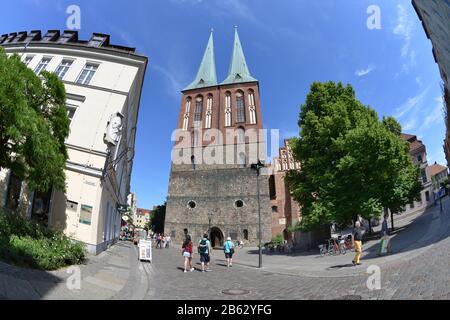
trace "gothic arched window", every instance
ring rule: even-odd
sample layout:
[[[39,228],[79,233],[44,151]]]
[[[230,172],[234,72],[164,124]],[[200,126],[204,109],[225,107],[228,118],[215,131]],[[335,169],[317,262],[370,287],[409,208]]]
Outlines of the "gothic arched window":
[[[250,119],[250,124],[255,124],[257,123],[256,114],[255,98],[254,91],[250,89],[248,92],[249,111]]]
[[[210,94],[209,93],[207,100],[207,108],[206,115],[205,128],[207,129],[211,129],[212,115],[213,96]]]
[[[230,92],[226,92],[225,101],[225,127],[227,127],[231,126],[231,115],[232,111],[231,104],[231,94]]]
[[[200,127],[201,125],[202,120],[203,102],[203,98],[200,96],[199,95],[196,99],[196,103],[194,117],[194,126],[196,127]]]
[[[245,110],[244,95],[242,91],[238,91],[236,94],[236,99],[237,117],[237,122],[241,123],[245,122],[246,119],[245,114]]]
[[[191,103],[191,99],[189,96],[186,101],[185,111],[183,119],[183,130],[187,130],[188,128],[189,119]]]

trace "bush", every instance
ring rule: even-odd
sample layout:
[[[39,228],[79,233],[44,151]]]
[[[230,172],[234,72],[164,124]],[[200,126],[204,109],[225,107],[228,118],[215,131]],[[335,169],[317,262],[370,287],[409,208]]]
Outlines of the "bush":
[[[74,242],[60,231],[54,231],[43,227],[29,219],[17,214],[4,214],[0,212],[0,258],[6,261],[17,265],[35,268],[45,270],[54,270],[69,265],[82,263],[86,256],[86,252],[83,244]]]
[[[281,234],[277,234],[272,240],[271,242],[276,246],[283,246],[284,242],[284,239],[282,235]]]

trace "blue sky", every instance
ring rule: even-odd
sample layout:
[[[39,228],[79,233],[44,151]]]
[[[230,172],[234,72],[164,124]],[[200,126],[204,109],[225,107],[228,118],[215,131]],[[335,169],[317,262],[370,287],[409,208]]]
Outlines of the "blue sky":
[[[445,129],[443,121],[439,70],[433,59],[431,42],[427,39],[410,0],[323,0],[319,1],[301,0],[270,1],[266,0],[93,0],[89,1],[37,0],[2,0],[2,17],[0,21],[0,33],[37,29],[66,29],[66,8],[74,3],[81,8],[81,38],[88,38],[92,32],[111,33],[111,43],[135,47],[150,58],[145,82],[138,127],[137,149],[132,178],[132,190],[137,193],[138,206],[149,208],[166,200],[170,168],[171,134],[176,125],[180,103],[180,91],[194,79],[209,35],[210,27],[214,28],[216,63],[219,82],[226,78],[232,46],[234,25],[239,25],[239,33],[250,70],[260,82],[264,127],[270,129],[280,129],[281,139],[298,134],[297,122],[299,110],[313,81],[339,81],[352,84],[359,100],[375,109],[379,115],[392,115],[398,118],[406,132],[418,135],[426,145],[429,163],[446,163],[442,147]],[[381,14],[381,29],[368,30],[366,23],[369,16],[366,11],[371,4],[379,6]]]

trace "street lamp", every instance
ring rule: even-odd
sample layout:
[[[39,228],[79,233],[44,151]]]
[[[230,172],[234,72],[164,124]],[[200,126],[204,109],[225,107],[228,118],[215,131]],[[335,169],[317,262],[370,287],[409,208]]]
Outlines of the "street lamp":
[[[258,158],[258,162],[255,164],[251,164],[251,168],[255,170],[257,174],[256,176],[257,180],[257,193],[258,211],[259,231],[258,237],[259,241],[259,263],[258,268],[262,268],[262,239],[261,220],[260,199],[260,194],[259,181],[260,171],[264,166],[260,160]]]

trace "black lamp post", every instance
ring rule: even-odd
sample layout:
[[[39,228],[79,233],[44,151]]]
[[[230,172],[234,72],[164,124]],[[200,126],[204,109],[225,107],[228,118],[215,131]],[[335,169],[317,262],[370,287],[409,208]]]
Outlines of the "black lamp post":
[[[260,160],[258,158],[258,162],[255,164],[251,164],[251,168],[255,170],[257,174],[257,193],[258,211],[259,231],[258,237],[259,241],[259,263],[258,268],[262,268],[262,239],[261,220],[260,199],[260,194],[259,181],[260,171],[264,166]]]

